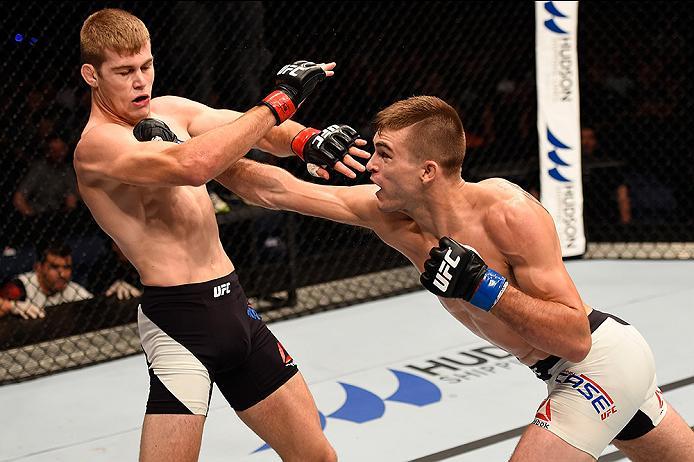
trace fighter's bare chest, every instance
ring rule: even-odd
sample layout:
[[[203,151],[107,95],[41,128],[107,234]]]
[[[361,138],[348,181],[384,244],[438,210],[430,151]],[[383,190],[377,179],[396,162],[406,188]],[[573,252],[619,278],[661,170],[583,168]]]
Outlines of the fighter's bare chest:
[[[141,192],[140,199],[145,214],[150,218],[162,219],[167,221],[172,220],[183,222],[197,222],[203,219],[210,211],[211,203],[205,187],[179,186],[178,187],[160,188],[152,188]]]
[[[396,233],[392,245],[407,257],[417,268],[422,273],[424,265],[429,256],[431,249],[439,245],[439,238],[444,236],[438,236],[410,231],[405,229],[400,232]],[[473,229],[473,230],[456,233],[449,236],[462,244],[467,245],[475,249],[485,261],[489,267],[494,269],[504,275],[509,276],[511,272],[510,268],[502,254],[485,234]]]

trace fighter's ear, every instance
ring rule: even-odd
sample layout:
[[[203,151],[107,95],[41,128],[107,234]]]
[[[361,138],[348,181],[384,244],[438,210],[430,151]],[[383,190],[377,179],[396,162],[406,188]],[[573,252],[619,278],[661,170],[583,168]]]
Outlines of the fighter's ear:
[[[82,77],[85,81],[90,87],[94,88],[98,87],[97,78],[97,72],[93,65],[84,63],[81,67],[80,71]]]
[[[423,183],[427,183],[433,180],[440,172],[440,167],[437,162],[432,160],[428,160],[423,163],[420,178]]]

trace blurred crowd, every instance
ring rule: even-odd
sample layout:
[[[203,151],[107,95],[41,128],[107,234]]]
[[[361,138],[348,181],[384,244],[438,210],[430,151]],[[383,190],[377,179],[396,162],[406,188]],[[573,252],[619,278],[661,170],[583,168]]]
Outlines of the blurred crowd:
[[[300,111],[298,121],[315,126],[344,122],[353,126],[369,141],[373,135],[369,122],[378,110],[398,99],[419,93],[439,96],[457,108],[465,125],[468,148],[462,176],[472,181],[501,175],[540,197],[533,45],[533,12],[531,8],[494,12],[497,23],[515,24],[515,33],[500,37],[489,24],[458,26],[460,19],[448,13],[449,3],[413,7],[408,17],[432,20],[382,22],[376,18],[399,11],[397,6],[382,6],[384,13],[351,25],[334,18],[322,18],[331,34],[317,42],[315,31],[286,38],[286,30],[268,27],[282,11],[278,7],[249,1],[235,6],[209,4],[204,10],[182,1],[176,5],[173,18],[193,16],[196,20],[176,21],[158,10],[156,16],[137,10],[151,7],[132,4],[132,11],[150,19],[157,70],[154,95],[177,94],[214,106],[245,111],[257,101],[277,64],[303,57],[330,58],[339,62],[339,78]],[[55,60],[67,51],[55,45],[25,59],[14,57],[27,72],[9,90],[6,84],[0,94],[2,106],[15,108],[0,137],[0,213],[3,219],[0,225],[0,314],[40,319],[46,306],[98,296],[139,297],[141,287],[136,273],[111,240],[100,231],[78,195],[71,158],[89,112],[90,92],[77,78],[76,36],[71,30],[70,55],[64,62]],[[692,83],[685,79],[687,72],[673,72],[672,68],[690,69],[683,38],[661,32],[657,41],[649,41],[638,52],[621,43],[606,42],[601,18],[584,13],[578,20],[584,30],[601,30],[603,35],[581,33],[579,43],[584,217],[588,241],[686,240],[694,213],[691,186],[692,137],[687,110]],[[259,243],[245,252],[264,251],[287,256],[283,219],[270,216],[257,220],[252,227]],[[217,214],[231,214],[245,206],[217,184],[208,185]],[[255,151],[250,156],[279,164],[299,175],[308,175],[294,159],[279,160]],[[228,26],[212,30],[214,47],[192,24],[213,23],[222,14]],[[626,38],[645,33],[626,24],[610,25]],[[90,5],[81,5],[70,11],[76,29]],[[52,69],[36,71],[30,59],[51,63]],[[648,25],[656,31],[668,15],[662,13]],[[361,34],[364,45],[355,53],[353,39]],[[359,5],[344,4],[341,8],[358,11]],[[176,36],[200,37],[182,43]],[[194,63],[182,60],[181,56],[195,56]],[[368,182],[368,174],[357,181]]]

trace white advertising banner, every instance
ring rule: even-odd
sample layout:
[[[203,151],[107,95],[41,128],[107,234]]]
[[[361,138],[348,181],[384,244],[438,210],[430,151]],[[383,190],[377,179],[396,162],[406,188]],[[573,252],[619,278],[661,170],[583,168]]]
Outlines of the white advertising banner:
[[[541,202],[553,217],[560,240],[564,258],[584,254],[586,245],[583,223],[583,200],[582,187],[578,69],[576,44],[578,1],[541,1],[536,3],[536,60],[538,107],[538,127],[540,158]]]

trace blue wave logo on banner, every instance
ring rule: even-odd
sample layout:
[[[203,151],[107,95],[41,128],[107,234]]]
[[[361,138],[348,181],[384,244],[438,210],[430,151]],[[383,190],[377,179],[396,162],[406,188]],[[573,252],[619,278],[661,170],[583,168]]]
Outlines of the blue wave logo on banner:
[[[548,157],[556,166],[555,167],[548,170],[549,175],[554,179],[561,182],[568,182],[572,181],[562,175],[558,170],[557,166],[568,167],[570,165],[560,157],[557,151],[559,149],[572,149],[555,137],[551,131],[547,127],[547,141],[555,148],[548,152]]]
[[[568,16],[561,12],[552,1],[544,2],[544,9],[551,14],[552,18],[543,22],[547,29],[555,33],[560,34],[568,34],[568,32],[564,30],[557,25],[555,21],[556,18],[567,18]]]
[[[346,395],[345,401],[341,407],[326,417],[323,413],[319,411],[321,428],[325,429],[328,419],[338,419],[360,424],[379,419],[385,414],[386,406],[386,401],[398,402],[420,407],[435,403],[441,400],[442,394],[438,386],[431,382],[421,377],[393,369],[389,369],[396,377],[398,381],[398,387],[394,393],[386,398],[382,398],[367,389],[346,383],[338,382],[342,387]],[[269,445],[266,444],[252,452],[254,453],[269,449]]]

